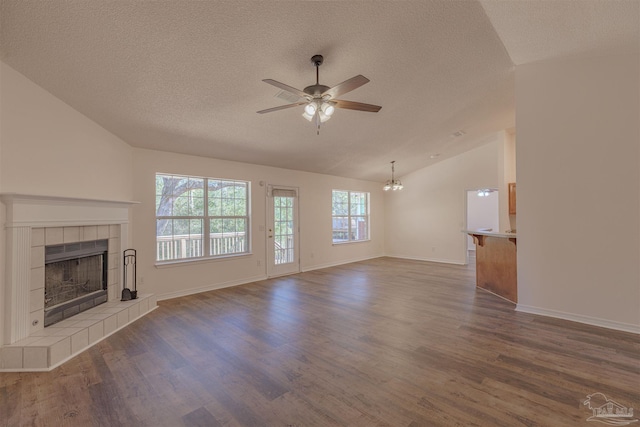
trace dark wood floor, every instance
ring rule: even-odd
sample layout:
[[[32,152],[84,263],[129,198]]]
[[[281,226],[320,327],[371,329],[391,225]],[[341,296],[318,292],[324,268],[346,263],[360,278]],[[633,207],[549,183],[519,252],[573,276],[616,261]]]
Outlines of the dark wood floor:
[[[514,312],[512,304],[483,291],[475,290],[473,268],[387,258],[380,258],[161,302],[157,310],[49,373],[0,373],[0,421],[7,426],[468,426],[569,426],[598,424],[585,421],[593,413],[582,403],[589,394],[599,392],[640,414],[640,345],[638,336],[575,323]]]

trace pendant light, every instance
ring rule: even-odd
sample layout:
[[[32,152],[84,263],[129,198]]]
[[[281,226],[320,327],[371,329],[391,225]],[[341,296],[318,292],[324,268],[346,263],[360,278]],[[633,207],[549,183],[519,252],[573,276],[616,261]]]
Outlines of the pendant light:
[[[383,187],[384,191],[388,191],[390,190],[395,191],[404,189],[403,188],[403,186],[400,180],[395,179],[394,174],[394,167],[395,161],[391,161],[391,170],[392,168],[391,180],[387,180],[385,186]]]

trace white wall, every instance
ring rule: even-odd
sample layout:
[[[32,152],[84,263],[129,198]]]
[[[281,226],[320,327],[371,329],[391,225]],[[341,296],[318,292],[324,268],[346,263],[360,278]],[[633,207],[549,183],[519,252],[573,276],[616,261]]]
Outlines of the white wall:
[[[400,177],[405,187],[402,191],[385,193],[385,249],[388,256],[461,264],[466,263],[466,235],[460,231],[465,228],[466,202],[466,190],[476,188],[497,188],[502,181],[501,172],[501,157],[500,153],[503,148],[503,131],[494,136],[493,140],[482,146],[466,153],[440,162],[407,175]]]
[[[132,195],[132,151],[130,146],[2,62],[2,167],[0,173],[3,192],[55,195],[71,197],[119,200],[130,200]]]
[[[628,55],[576,59],[532,64],[518,67],[516,71],[518,206],[518,310],[550,315],[610,327],[640,332],[640,192],[639,65],[638,51]]]
[[[117,200],[132,200],[132,150],[130,146],[0,61],[0,192]],[[6,234],[1,226],[2,232],[0,237],[0,295],[4,295]],[[0,221],[5,222],[5,205],[0,205]],[[0,332],[5,329],[0,324]],[[0,343],[4,341],[0,335]]]
[[[134,198],[142,203],[133,208],[134,247],[138,250],[138,277],[145,282],[138,285],[141,292],[153,292],[161,299],[263,279],[266,275],[266,185],[271,184],[299,187],[301,265],[302,271],[381,256],[384,254],[384,214],[381,184],[370,182],[206,158],[175,154],[137,148],[134,152]],[[156,172],[245,180],[251,181],[252,193],[251,197],[252,211],[251,227],[252,241],[252,255],[222,260],[213,260],[159,267],[155,267],[155,176]],[[371,242],[332,245],[331,217],[331,189],[366,191],[371,193]],[[259,186],[261,180],[265,186]]]

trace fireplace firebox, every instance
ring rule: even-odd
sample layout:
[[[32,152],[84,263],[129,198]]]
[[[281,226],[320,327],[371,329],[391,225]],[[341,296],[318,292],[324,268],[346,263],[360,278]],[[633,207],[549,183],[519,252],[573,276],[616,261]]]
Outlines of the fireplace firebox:
[[[45,250],[45,291],[44,314],[44,327],[49,326],[107,301],[108,243],[107,239],[93,241],[47,246]]]

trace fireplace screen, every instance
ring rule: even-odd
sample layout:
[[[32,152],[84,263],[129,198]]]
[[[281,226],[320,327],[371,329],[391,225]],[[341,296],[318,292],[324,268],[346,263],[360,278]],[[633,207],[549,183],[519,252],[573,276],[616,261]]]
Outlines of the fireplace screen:
[[[45,251],[45,327],[106,301],[107,257],[108,240],[103,240],[52,246],[48,246]]]
[[[103,255],[94,255],[86,257],[62,261],[51,263],[46,265],[45,292],[45,309],[49,308],[103,289],[102,277],[103,265]]]

